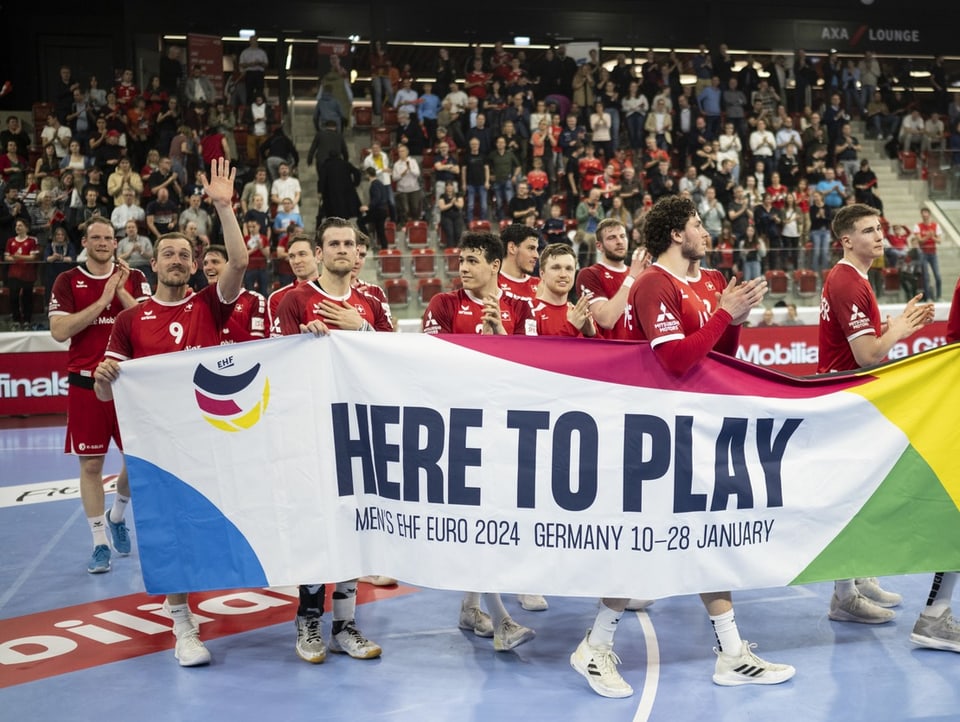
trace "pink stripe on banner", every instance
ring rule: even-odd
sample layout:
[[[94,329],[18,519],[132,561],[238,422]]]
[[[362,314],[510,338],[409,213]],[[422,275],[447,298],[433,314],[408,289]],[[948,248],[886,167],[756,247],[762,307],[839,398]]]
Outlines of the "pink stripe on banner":
[[[778,398],[815,398],[864,384],[873,378],[868,375],[838,375],[803,378],[786,375],[715,353],[682,377],[675,377],[666,372],[647,342],[634,342],[574,339],[559,337],[507,337],[455,334],[437,336],[438,339],[519,364],[569,376],[636,387],[683,391],[736,396],[764,396]]]
[[[196,399],[200,409],[206,413],[217,416],[233,416],[243,411],[233,399],[221,400],[213,399],[195,390]]]

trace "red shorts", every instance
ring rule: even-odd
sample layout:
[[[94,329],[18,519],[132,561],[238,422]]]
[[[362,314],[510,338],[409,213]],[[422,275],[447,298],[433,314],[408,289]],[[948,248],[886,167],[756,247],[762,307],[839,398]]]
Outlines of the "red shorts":
[[[100,401],[93,390],[70,384],[68,391],[68,410],[67,429],[64,452],[80,456],[99,456],[107,453],[111,437],[122,452],[122,445],[114,403]]]

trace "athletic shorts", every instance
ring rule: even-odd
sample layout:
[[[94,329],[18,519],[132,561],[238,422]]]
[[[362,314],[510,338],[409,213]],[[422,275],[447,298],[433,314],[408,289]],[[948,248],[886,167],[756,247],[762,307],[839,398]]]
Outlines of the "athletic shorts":
[[[71,383],[68,389],[68,415],[64,453],[82,456],[98,456],[107,454],[111,438],[116,444],[118,449],[123,450],[114,403],[100,401],[93,390]]]

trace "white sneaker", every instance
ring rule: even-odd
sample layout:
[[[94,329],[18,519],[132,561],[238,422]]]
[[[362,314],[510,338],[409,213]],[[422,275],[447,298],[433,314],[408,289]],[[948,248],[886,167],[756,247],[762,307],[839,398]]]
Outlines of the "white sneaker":
[[[467,606],[462,602],[458,625],[460,629],[472,631],[477,636],[487,638],[495,636],[491,618],[477,606]]]
[[[639,599],[630,598],[625,608],[628,611],[643,611],[652,606],[655,600]]]
[[[585,677],[593,690],[599,695],[610,698],[625,698],[633,695],[633,689],[622,677],[616,669],[616,665],[621,663],[620,658],[613,652],[612,647],[600,646],[590,646],[589,641],[590,630],[588,630],[584,638],[570,657],[570,664],[578,672]]]
[[[902,602],[902,595],[885,590],[881,587],[877,577],[855,578],[855,584],[858,591],[869,600],[878,606],[886,608],[899,606]]]
[[[305,661],[315,664],[321,663],[325,660],[327,649],[322,637],[321,624],[321,618],[318,614],[311,615],[296,615],[295,622],[297,631],[296,652]]]
[[[960,652],[960,626],[952,616],[950,607],[943,611],[939,617],[928,617],[920,615],[910,636],[910,642],[922,647],[956,652]]]
[[[372,659],[381,656],[382,650],[380,646],[363,636],[361,632],[357,630],[353,621],[344,624],[340,632],[330,638],[329,651],[336,653],[344,653],[356,659]]]
[[[382,575],[371,575],[358,578],[358,582],[368,583],[373,586],[392,586],[397,585],[397,579]]]
[[[191,628],[187,628],[178,635],[175,647],[175,657],[179,662],[180,666],[186,667],[201,666],[211,663],[211,655],[199,637],[197,631]]]
[[[531,640],[536,636],[535,631],[519,624],[509,617],[505,617],[495,631],[493,644],[495,651],[509,651]]]
[[[838,621],[872,624],[882,624],[890,621],[895,617],[895,613],[876,604],[858,592],[854,595],[842,599],[837,596],[836,591],[832,596],[828,616],[831,620]]]
[[[522,594],[517,597],[520,606],[527,611],[544,611],[548,609],[548,604],[546,600],[542,595],[536,594]]]
[[[789,665],[771,663],[758,657],[751,650],[758,645],[743,640],[739,656],[734,657],[725,654],[714,648],[717,658],[713,678],[714,683],[723,686],[736,686],[750,684],[770,685],[782,683],[792,678],[795,674],[795,668]]]

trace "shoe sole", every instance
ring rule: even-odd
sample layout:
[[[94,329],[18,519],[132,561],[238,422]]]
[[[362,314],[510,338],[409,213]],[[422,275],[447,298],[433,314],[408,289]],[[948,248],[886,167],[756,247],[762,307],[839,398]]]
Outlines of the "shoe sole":
[[[87,569],[87,572],[91,574],[97,574],[106,573],[110,571],[112,567],[108,567],[102,568]]]
[[[960,653],[960,643],[954,643],[939,639],[916,634],[912,633],[909,638],[912,643],[922,648],[927,648],[937,650],[948,651]]]
[[[523,601],[518,599],[519,602],[522,609],[526,611],[546,611],[549,606],[546,602],[534,604],[529,604]]]
[[[585,678],[591,688],[595,692],[599,695],[606,698],[620,699],[632,696],[634,692],[629,686],[627,690],[613,690],[601,687],[595,682],[587,670],[579,667],[576,660],[576,653],[570,655],[570,664],[572,668]]]
[[[363,655],[352,653],[340,648],[334,648],[332,645],[328,647],[328,651],[337,654],[343,654],[355,659],[372,659],[379,658],[382,654],[382,648],[378,647]]]
[[[894,620],[895,615],[891,614],[891,616],[877,619],[860,617],[844,612],[831,610],[828,614],[828,618],[834,621],[845,622],[869,624],[884,624]]]
[[[521,636],[507,643],[502,642],[494,637],[494,647],[495,651],[500,652],[510,651],[535,638],[536,632],[531,629],[527,629]]]
[[[204,666],[210,664],[212,658],[208,655],[206,658],[202,658],[195,660],[185,660],[181,658],[175,653],[175,657],[178,661],[181,667],[191,667]]]
[[[750,685],[773,685],[782,683],[792,679],[795,675],[795,669],[786,676],[779,678],[769,675],[763,675],[753,678],[739,676],[734,679],[725,678],[715,674],[712,679],[715,684],[728,687]]]
[[[490,638],[494,637],[494,631],[491,626],[489,631],[470,625],[466,625],[458,622],[458,628],[465,631],[469,631],[474,633],[474,635],[483,638]]]
[[[298,656],[303,660],[309,663],[314,664],[320,664],[324,662],[326,658],[326,652],[321,655],[314,656],[310,656],[306,655],[298,649],[296,651]]]

